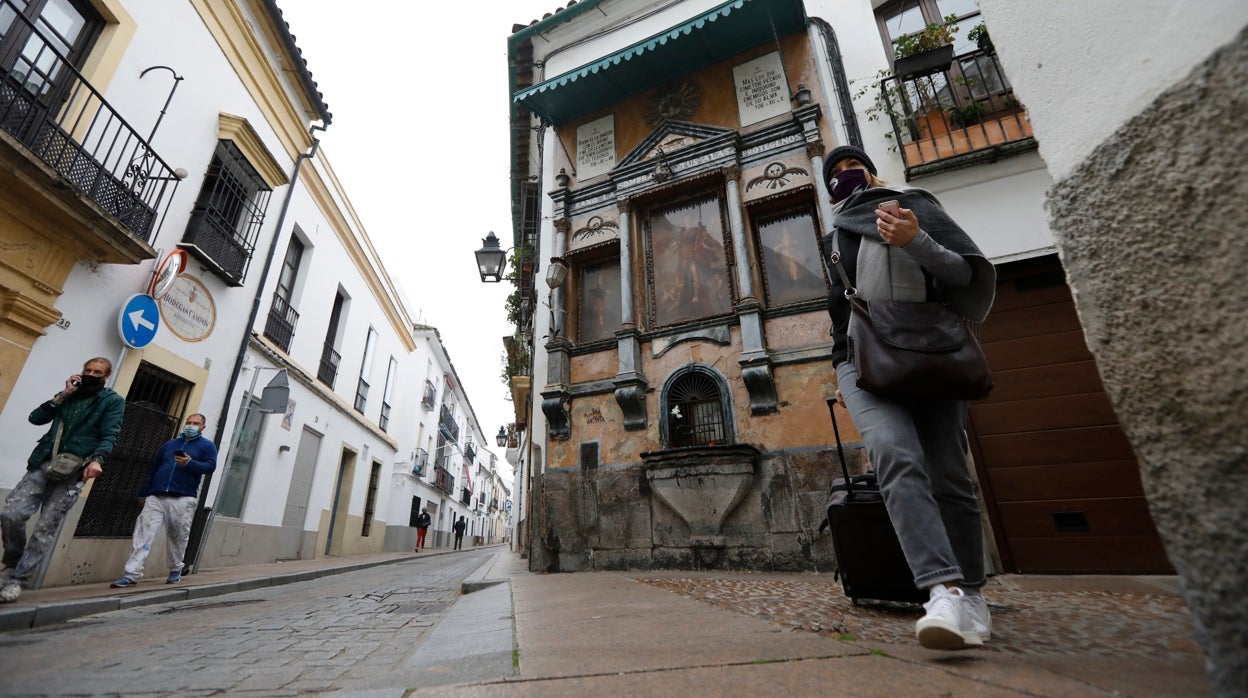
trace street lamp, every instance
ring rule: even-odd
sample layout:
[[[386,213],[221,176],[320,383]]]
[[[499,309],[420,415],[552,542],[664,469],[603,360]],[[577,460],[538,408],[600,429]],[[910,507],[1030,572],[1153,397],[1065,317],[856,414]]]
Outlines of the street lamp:
[[[475,252],[481,282],[500,282],[502,278],[502,271],[506,262],[506,252],[501,248],[498,237],[491,230],[483,241],[483,247]]]
[[[509,438],[506,428],[507,427],[501,426],[499,432],[496,436],[496,442],[499,448],[506,446]]]

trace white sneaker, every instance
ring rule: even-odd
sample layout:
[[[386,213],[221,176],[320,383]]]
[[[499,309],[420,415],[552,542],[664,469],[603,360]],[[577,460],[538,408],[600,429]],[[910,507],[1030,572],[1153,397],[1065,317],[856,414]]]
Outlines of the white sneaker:
[[[982,642],[988,642],[991,638],[991,630],[992,624],[990,612],[985,598],[981,595],[965,594],[962,599],[963,609],[969,617],[975,631],[979,636]]]
[[[937,585],[930,591],[930,600],[923,606],[928,613],[916,623],[916,636],[921,646],[930,649],[953,650],[981,646],[983,642],[973,626],[971,619],[964,606],[965,593],[959,588],[948,589],[942,585]]]
[[[11,603],[17,601],[21,594],[21,587],[20,582],[13,580],[6,580],[0,587],[0,603]]]

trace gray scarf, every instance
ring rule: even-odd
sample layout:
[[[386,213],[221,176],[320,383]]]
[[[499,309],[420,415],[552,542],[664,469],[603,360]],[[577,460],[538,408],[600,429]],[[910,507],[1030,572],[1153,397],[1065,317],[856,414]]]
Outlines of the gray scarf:
[[[972,269],[972,279],[966,287],[954,287],[935,282],[936,290],[940,298],[961,315],[976,322],[982,322],[990,310],[995,294],[996,270],[966,232],[947,214],[934,195],[922,189],[894,189],[886,187],[874,187],[857,192],[844,200],[832,218],[833,227],[843,235],[857,235],[883,244],[877,229],[876,205],[881,201],[897,199],[902,207],[913,211],[922,229],[940,245],[966,258]]]

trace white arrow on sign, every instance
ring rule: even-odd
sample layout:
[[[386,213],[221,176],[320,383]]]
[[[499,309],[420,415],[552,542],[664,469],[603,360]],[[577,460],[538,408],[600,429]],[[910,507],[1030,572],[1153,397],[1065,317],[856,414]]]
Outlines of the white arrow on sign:
[[[142,310],[137,310],[132,312],[128,315],[136,331],[140,326],[150,330],[155,330],[155,326],[152,322],[148,321],[144,318],[144,314]]]

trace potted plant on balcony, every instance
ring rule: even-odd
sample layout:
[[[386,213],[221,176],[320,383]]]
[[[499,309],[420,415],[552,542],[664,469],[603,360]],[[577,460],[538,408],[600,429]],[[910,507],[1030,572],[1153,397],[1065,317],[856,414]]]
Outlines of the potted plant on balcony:
[[[959,28],[956,15],[951,14],[945,17],[942,23],[930,23],[920,30],[901,37],[896,43],[894,61],[894,74],[899,78],[911,78],[948,70],[953,58],[953,38]]]
[[[990,54],[993,49],[993,45],[985,24],[981,23],[969,30],[967,35],[967,39],[975,42],[980,50]]]

